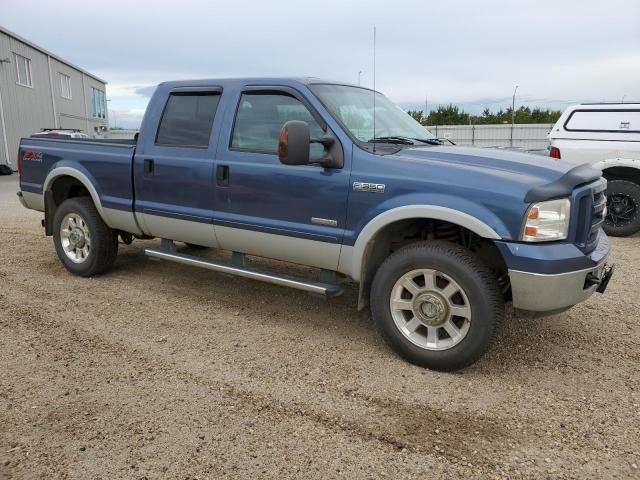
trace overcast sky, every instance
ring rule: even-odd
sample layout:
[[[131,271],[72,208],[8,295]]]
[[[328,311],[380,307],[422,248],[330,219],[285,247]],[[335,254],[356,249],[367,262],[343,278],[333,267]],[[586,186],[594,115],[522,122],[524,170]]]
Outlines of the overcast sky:
[[[65,1],[0,0],[0,24],[108,81],[109,106],[120,125],[131,126],[140,120],[148,99],[149,87],[164,80],[208,77],[278,75],[314,76],[357,83],[360,70],[363,85],[372,85],[372,26],[378,26],[377,88],[403,106],[422,106],[427,95],[431,105],[451,102],[473,112],[485,106],[495,109],[510,105],[515,84],[519,85],[516,103],[563,108],[573,102],[640,99],[640,0],[538,0],[534,1],[460,0],[353,0],[295,1],[244,0],[190,1],[141,0]]]

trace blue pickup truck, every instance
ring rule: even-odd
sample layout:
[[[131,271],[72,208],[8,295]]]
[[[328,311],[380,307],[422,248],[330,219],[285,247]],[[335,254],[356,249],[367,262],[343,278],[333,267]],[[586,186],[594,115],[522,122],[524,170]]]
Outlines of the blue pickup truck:
[[[19,152],[20,198],[25,207],[44,212],[43,226],[64,266],[75,275],[88,276],[104,273],[114,264],[120,240],[160,238],[159,244],[144,251],[152,257],[287,286],[326,296],[340,295],[345,277],[359,283],[358,308],[369,307],[380,334],[397,353],[414,364],[440,370],[458,370],[478,360],[490,347],[507,301],[517,310],[556,313],[605,290],[613,271],[606,265],[610,243],[601,228],[606,213],[605,182],[598,170],[545,157],[506,151],[458,147],[438,139],[381,94],[354,85],[311,79],[254,78],[167,82],[158,86],[145,113],[139,137],[132,141],[41,138],[22,138]],[[258,256],[317,268],[316,279],[292,277],[253,267],[248,256]],[[229,261],[212,261],[197,250],[208,247],[230,251]]]

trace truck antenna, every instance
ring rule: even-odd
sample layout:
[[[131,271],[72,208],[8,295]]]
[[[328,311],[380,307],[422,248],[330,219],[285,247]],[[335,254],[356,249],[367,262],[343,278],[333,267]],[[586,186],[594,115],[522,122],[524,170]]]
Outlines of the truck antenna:
[[[373,27],[373,153],[377,152],[376,151],[376,26]]]

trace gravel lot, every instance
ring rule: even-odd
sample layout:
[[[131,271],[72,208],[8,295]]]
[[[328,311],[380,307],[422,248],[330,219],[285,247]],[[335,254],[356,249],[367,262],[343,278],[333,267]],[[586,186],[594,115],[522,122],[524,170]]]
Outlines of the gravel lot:
[[[121,248],[114,270],[105,276],[85,280],[68,274],[56,258],[51,239],[43,236],[38,213],[22,209],[15,196],[16,176],[0,178],[0,346],[0,479],[17,478],[350,478],[640,478],[640,237],[612,240],[618,269],[607,292],[563,314],[542,319],[508,317],[501,327],[495,347],[476,365],[460,373],[442,374],[414,367],[395,356],[375,333],[367,312],[356,312],[356,289],[349,285],[344,296],[328,301],[296,291],[146,258],[142,250],[152,242],[137,241]]]

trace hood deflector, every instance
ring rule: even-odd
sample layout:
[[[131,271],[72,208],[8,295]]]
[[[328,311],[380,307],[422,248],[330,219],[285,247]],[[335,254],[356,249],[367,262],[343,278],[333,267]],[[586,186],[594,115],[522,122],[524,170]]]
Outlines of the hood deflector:
[[[593,168],[588,164],[582,164],[568,171],[559,178],[550,183],[531,188],[527,193],[524,199],[525,203],[531,203],[536,202],[569,196],[575,187],[597,180],[601,177],[602,173],[598,170]]]

